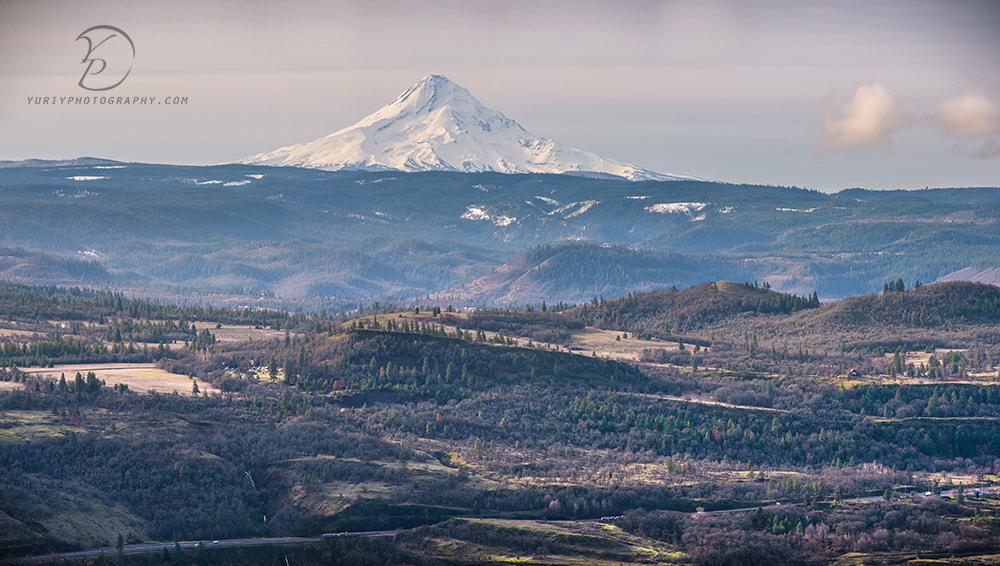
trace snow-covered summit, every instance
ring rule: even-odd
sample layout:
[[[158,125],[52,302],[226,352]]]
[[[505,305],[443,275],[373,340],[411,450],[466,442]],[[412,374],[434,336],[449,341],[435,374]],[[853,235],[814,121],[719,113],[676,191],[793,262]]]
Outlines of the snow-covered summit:
[[[602,158],[586,151],[558,146],[553,140],[532,136],[517,122],[483,105],[464,88],[441,75],[428,75],[383,107],[355,124],[319,139],[252,156],[240,161],[245,164],[300,167],[337,170],[463,171],[468,172],[609,174],[637,181],[698,179],[694,177],[659,174],[636,166]]]

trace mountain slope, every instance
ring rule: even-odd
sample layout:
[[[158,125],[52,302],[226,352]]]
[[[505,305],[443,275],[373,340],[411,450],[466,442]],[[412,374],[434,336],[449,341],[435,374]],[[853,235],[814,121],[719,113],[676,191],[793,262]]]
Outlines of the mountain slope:
[[[112,277],[98,261],[59,257],[22,249],[0,247],[0,281],[15,281],[34,284],[76,285],[81,283],[89,285],[107,283]]]
[[[246,164],[316,168],[328,170],[349,170],[452,171],[467,172],[608,174],[636,181],[694,179],[686,176],[664,175],[598,156],[582,150],[561,147],[552,140],[531,135],[517,122],[483,105],[464,88],[440,75],[428,75],[379,110],[353,125],[311,142],[297,144],[246,158],[240,162]]]
[[[736,277],[749,274],[739,266],[738,262],[716,256],[637,250],[614,246],[598,246],[580,243],[537,246],[517,255],[490,273],[444,292],[442,295],[474,303],[514,304],[561,300],[577,303],[586,302],[597,296],[618,297],[634,291],[647,291],[675,286],[684,287],[722,276]]]

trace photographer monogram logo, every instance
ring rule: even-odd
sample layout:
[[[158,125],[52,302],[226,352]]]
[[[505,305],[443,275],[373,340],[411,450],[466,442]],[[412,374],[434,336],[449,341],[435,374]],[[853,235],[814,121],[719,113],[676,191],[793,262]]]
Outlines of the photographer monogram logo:
[[[81,88],[91,91],[108,91],[122,84],[131,72],[135,54],[135,46],[128,34],[120,28],[108,25],[97,25],[84,30],[75,40],[86,40],[87,52],[80,63],[86,66],[78,84]]]

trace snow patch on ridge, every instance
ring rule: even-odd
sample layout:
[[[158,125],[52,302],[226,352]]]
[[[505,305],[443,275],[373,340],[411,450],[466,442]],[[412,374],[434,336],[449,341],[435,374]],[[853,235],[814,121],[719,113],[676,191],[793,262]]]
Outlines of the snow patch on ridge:
[[[676,203],[664,203],[656,204],[646,207],[645,210],[653,213],[668,214],[685,214],[690,215],[706,207],[708,203],[688,202],[680,202]]]
[[[562,205],[560,202],[554,199],[546,197],[540,196],[535,196],[535,198],[544,202],[552,206],[558,207]]]
[[[471,220],[489,220],[490,216],[482,208],[474,206],[470,206],[466,208],[466,212],[461,215],[460,219]]]
[[[600,201],[592,200],[585,201],[576,203],[572,203],[562,208],[557,212],[565,212],[571,210],[575,207],[580,207],[563,218],[568,219],[582,214],[586,212],[594,206],[600,203]]]
[[[517,222],[517,217],[513,217],[504,215],[491,216],[483,207],[475,205],[471,205],[466,208],[466,212],[460,216],[461,219],[475,221],[490,221],[497,226],[504,227]]]

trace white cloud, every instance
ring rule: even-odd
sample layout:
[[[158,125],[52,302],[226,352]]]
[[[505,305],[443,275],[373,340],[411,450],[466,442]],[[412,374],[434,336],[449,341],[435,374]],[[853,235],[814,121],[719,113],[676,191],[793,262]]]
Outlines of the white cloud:
[[[969,139],[975,139],[1000,134],[1000,105],[984,96],[978,95],[965,95],[945,101],[937,107],[937,116],[943,123],[947,131],[954,135]]]
[[[839,98],[833,101],[833,112],[829,112],[825,118],[822,133],[825,148],[832,150],[861,146],[875,147],[888,145],[892,134],[911,123],[912,118],[900,108],[887,89],[877,84],[857,86],[851,101],[845,105]]]

